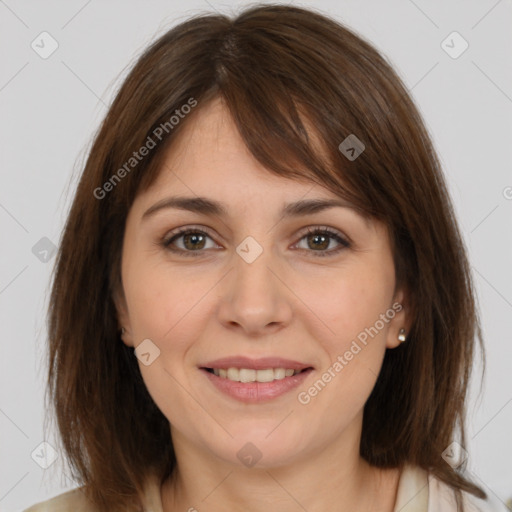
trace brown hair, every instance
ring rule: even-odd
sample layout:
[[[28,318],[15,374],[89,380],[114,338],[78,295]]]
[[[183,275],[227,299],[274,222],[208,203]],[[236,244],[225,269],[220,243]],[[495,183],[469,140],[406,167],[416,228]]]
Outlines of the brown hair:
[[[455,438],[465,445],[464,426],[466,392],[472,364],[475,338],[482,344],[468,261],[435,151],[418,111],[392,66],[368,42],[341,24],[313,10],[287,6],[253,6],[232,19],[222,15],[199,15],[170,29],[143,53],[122,85],[95,138],[70,209],[58,253],[49,307],[49,360],[48,391],[72,473],[101,511],[132,510],[148,473],[155,472],[164,481],[176,467],[168,421],[147,393],[134,353],[120,340],[114,296],[122,292],[120,262],[125,221],[133,199],[156,179],[169,145],[202,107],[217,96],[225,101],[247,146],[256,159],[276,175],[313,180],[352,202],[363,214],[386,223],[391,236],[398,283],[406,286],[414,319],[406,343],[386,352],[380,376],[365,406],[360,453],[370,464],[381,467],[402,467],[406,462],[427,469],[454,488],[460,500],[460,489],[484,498],[484,492],[447,464],[440,455]],[[128,171],[125,163],[163,124],[167,127],[156,147]],[[365,150],[352,162],[337,147],[351,133],[365,144]],[[198,104],[171,129],[168,119],[192,99]],[[315,137],[322,142],[321,150],[312,143]],[[315,129],[308,134],[304,121]]]

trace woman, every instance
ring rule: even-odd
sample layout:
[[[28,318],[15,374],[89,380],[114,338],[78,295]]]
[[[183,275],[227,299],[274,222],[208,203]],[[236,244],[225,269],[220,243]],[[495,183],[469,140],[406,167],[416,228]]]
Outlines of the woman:
[[[233,19],[218,15],[197,16],[170,30],[143,54],[120,89],[91,149],[64,231],[53,283],[49,321],[49,392],[73,475],[83,486],[28,509],[112,511],[265,510],[269,501],[281,510],[413,511],[492,510],[483,491],[467,477],[464,427],[465,401],[476,339],[481,340],[467,259],[437,158],[423,122],[404,85],[381,55],[352,31],[313,10],[269,5],[249,8]]]

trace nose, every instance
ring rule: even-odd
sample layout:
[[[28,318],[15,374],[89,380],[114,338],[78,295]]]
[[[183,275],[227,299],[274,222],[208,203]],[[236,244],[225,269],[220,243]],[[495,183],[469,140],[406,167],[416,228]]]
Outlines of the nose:
[[[270,250],[265,250],[253,261],[249,263],[236,253],[233,262],[234,267],[222,282],[221,297],[218,312],[218,319],[226,328],[242,331],[246,336],[257,337],[276,333],[290,323],[292,316],[292,305],[291,301],[293,294],[282,272],[279,272],[280,267],[273,258]]]

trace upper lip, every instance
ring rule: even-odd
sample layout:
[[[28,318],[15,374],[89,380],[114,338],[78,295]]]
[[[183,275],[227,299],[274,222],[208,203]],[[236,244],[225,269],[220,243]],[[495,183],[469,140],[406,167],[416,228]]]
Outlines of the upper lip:
[[[253,359],[243,356],[235,356],[233,357],[226,357],[208,362],[199,366],[202,368],[228,369],[229,368],[242,368],[260,370],[272,368],[279,368],[300,370],[312,367],[311,365],[292,360],[275,357],[268,357]]]

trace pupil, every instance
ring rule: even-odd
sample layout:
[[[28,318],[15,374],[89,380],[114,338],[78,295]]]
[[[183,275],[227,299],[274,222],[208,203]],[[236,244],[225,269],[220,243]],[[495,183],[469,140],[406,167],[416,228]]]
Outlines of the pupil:
[[[316,234],[318,235],[312,235],[312,238],[315,240],[315,244],[319,239],[324,239],[324,242],[321,248],[321,249],[325,249],[328,245],[328,239],[324,235],[320,235]],[[316,247],[319,247],[317,244]],[[327,244],[325,243],[327,240]]]
[[[202,236],[204,235],[193,234],[189,234],[185,236],[185,246],[187,246],[187,248],[190,248],[195,249],[199,247],[199,244],[195,243],[201,240],[198,240],[204,237]],[[191,246],[189,247],[187,243],[188,241],[193,240]]]

